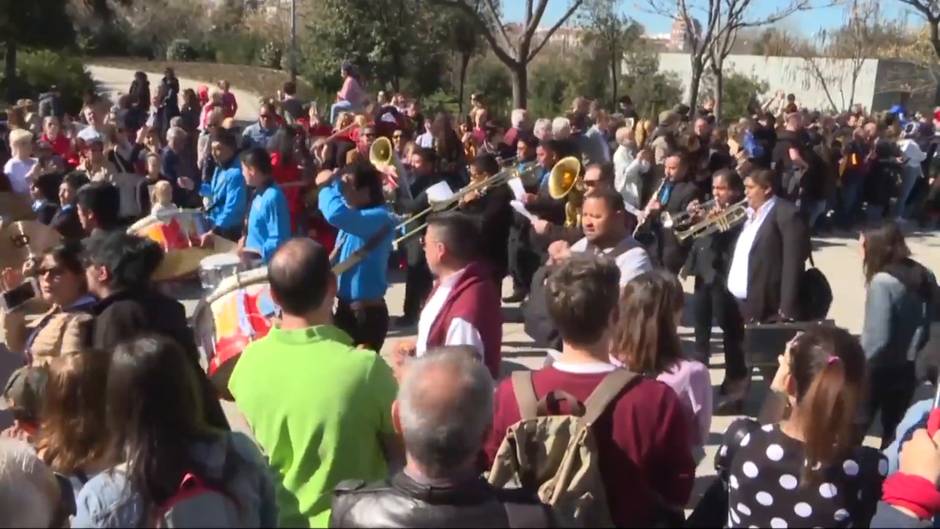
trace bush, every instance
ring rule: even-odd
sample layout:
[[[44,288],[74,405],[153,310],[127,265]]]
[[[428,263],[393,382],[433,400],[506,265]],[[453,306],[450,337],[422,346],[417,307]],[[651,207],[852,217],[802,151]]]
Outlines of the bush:
[[[82,95],[95,87],[94,82],[78,58],[62,55],[46,50],[18,53],[17,70],[16,97],[37,99],[39,94],[48,90],[52,85],[56,86],[61,94],[63,105],[66,111],[74,115],[80,111],[82,104]],[[5,90],[6,79],[2,84]]]
[[[512,102],[512,87],[510,75],[506,67],[494,57],[488,55],[480,59],[473,61],[469,66],[465,89],[464,111],[468,109],[469,96],[473,93],[480,93],[489,109],[491,117],[508,116]]]
[[[167,48],[166,55],[167,60],[172,61],[178,61],[187,62],[195,60],[197,57],[197,52],[188,39],[174,39]]]
[[[268,42],[259,50],[257,60],[259,65],[274,69],[281,69],[282,57],[285,57],[289,54],[284,54],[279,45],[273,42]]]
[[[228,64],[255,64],[265,43],[258,38],[241,32],[225,32],[212,34],[204,44],[203,58],[211,61]]]

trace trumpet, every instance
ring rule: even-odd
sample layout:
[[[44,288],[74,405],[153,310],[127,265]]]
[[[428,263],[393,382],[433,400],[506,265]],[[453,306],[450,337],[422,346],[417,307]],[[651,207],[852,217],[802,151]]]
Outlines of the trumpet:
[[[717,210],[713,207],[718,204],[713,199],[703,204],[702,208],[705,212],[705,216],[700,220],[695,221],[692,213],[683,213],[666,219],[672,222],[666,227],[666,221],[663,223],[665,227],[673,229],[678,241],[683,242],[689,238],[696,239],[701,238],[716,232],[725,232],[747,219],[747,200],[743,199],[723,209]]]
[[[523,178],[537,169],[537,164],[526,164],[523,168],[509,167],[481,181],[471,183],[461,189],[445,200],[431,203],[429,207],[399,223],[394,230],[397,231],[433,212],[437,213],[453,209],[461,203],[462,199],[471,193],[478,192],[483,193],[491,188],[503,185],[516,178]],[[428,225],[426,221],[393,241],[393,247],[398,248],[400,244],[419,233]]]

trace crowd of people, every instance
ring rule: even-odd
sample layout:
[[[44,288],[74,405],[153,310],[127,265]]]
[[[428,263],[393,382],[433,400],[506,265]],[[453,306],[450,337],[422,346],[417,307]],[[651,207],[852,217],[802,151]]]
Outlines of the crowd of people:
[[[9,108],[3,145],[2,230],[20,220],[47,225],[60,240],[0,274],[5,294],[34,281],[44,310],[38,315],[5,300],[3,355],[19,364],[4,386],[3,401],[15,422],[0,435],[0,525],[41,527],[270,526],[304,527],[815,526],[929,526],[940,509],[940,449],[932,410],[938,365],[924,360],[939,291],[933,273],[912,258],[903,234],[916,223],[929,230],[940,221],[940,184],[934,165],[940,116],[909,115],[902,106],[874,116],[857,107],[838,116],[811,111],[781,92],[730,124],[716,122],[710,100],[695,110],[680,104],[655,116],[641,116],[626,95],[614,110],[579,96],[565,115],[538,119],[516,108],[505,123],[490,111],[483,94],[472,94],[467,115],[424,114],[418,101],[399,93],[368,94],[354,64],[345,63],[342,87],[325,117],[316,103],[302,101],[293,82],[260,103],[257,119],[243,128],[229,83],[184,90],[169,68],[152,98],[148,76],[141,71],[113,105],[90,92],[79,116],[66,115],[54,90]],[[205,357],[172,284],[157,280],[157,271],[176,248],[128,229],[146,218],[165,223],[196,209],[203,227],[190,245],[210,251],[229,241],[243,269],[262,270],[278,312],[267,335],[253,337],[225,377],[206,376]],[[737,420],[722,437],[715,463],[718,477],[699,502],[689,502],[715,414],[742,411],[756,361],[745,348],[745,326],[797,325],[826,319],[828,284],[812,263],[812,233],[860,231],[859,285],[867,288],[861,337],[833,325],[805,325],[779,353],[760,420]],[[507,375],[502,364],[504,304],[520,303],[527,334],[548,351],[544,368]],[[726,377],[715,395],[709,377],[713,322],[721,328]],[[402,316],[392,322],[386,296],[393,276],[404,275]],[[687,302],[694,326],[694,346],[683,347],[678,331]],[[861,444],[880,412],[881,451]],[[416,336],[385,345],[393,327]],[[250,427],[251,437],[231,430],[235,416]],[[693,278],[693,293],[686,297],[679,277]]]

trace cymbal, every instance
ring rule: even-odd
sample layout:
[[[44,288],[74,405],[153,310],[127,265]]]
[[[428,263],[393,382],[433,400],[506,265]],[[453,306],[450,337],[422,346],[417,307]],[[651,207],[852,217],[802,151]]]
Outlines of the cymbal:
[[[59,233],[53,229],[37,221],[27,220],[29,221],[18,221],[4,227],[0,231],[0,266],[19,268],[31,256],[39,257],[45,252],[60,243],[62,239]]]

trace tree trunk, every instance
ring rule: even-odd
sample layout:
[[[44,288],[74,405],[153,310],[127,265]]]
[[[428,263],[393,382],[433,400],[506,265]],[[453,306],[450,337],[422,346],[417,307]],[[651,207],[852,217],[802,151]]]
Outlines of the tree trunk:
[[[466,54],[461,54],[461,61],[459,77],[459,86],[458,109],[458,115],[463,116],[466,75],[471,58],[471,54],[464,53]]]
[[[723,70],[721,67],[712,68],[715,76],[715,88],[714,107],[713,111],[715,119],[716,126],[721,123],[723,107]]]
[[[6,43],[5,60],[5,80],[7,84],[6,100],[11,104],[15,102],[16,96],[16,41],[12,38],[8,38]]]
[[[520,61],[515,64],[510,66],[511,72],[513,99],[513,108],[523,109],[527,108],[527,64]]]
[[[611,109],[617,110],[618,108],[617,102],[618,98],[618,84],[617,65],[617,61],[623,58],[618,59],[614,53],[614,57],[611,62],[611,66],[612,98]]]
[[[693,60],[691,64],[691,75],[689,96],[689,100],[688,104],[690,108],[690,115],[694,114],[697,104],[698,93],[700,88],[701,79],[704,65],[700,62],[697,62]]]

